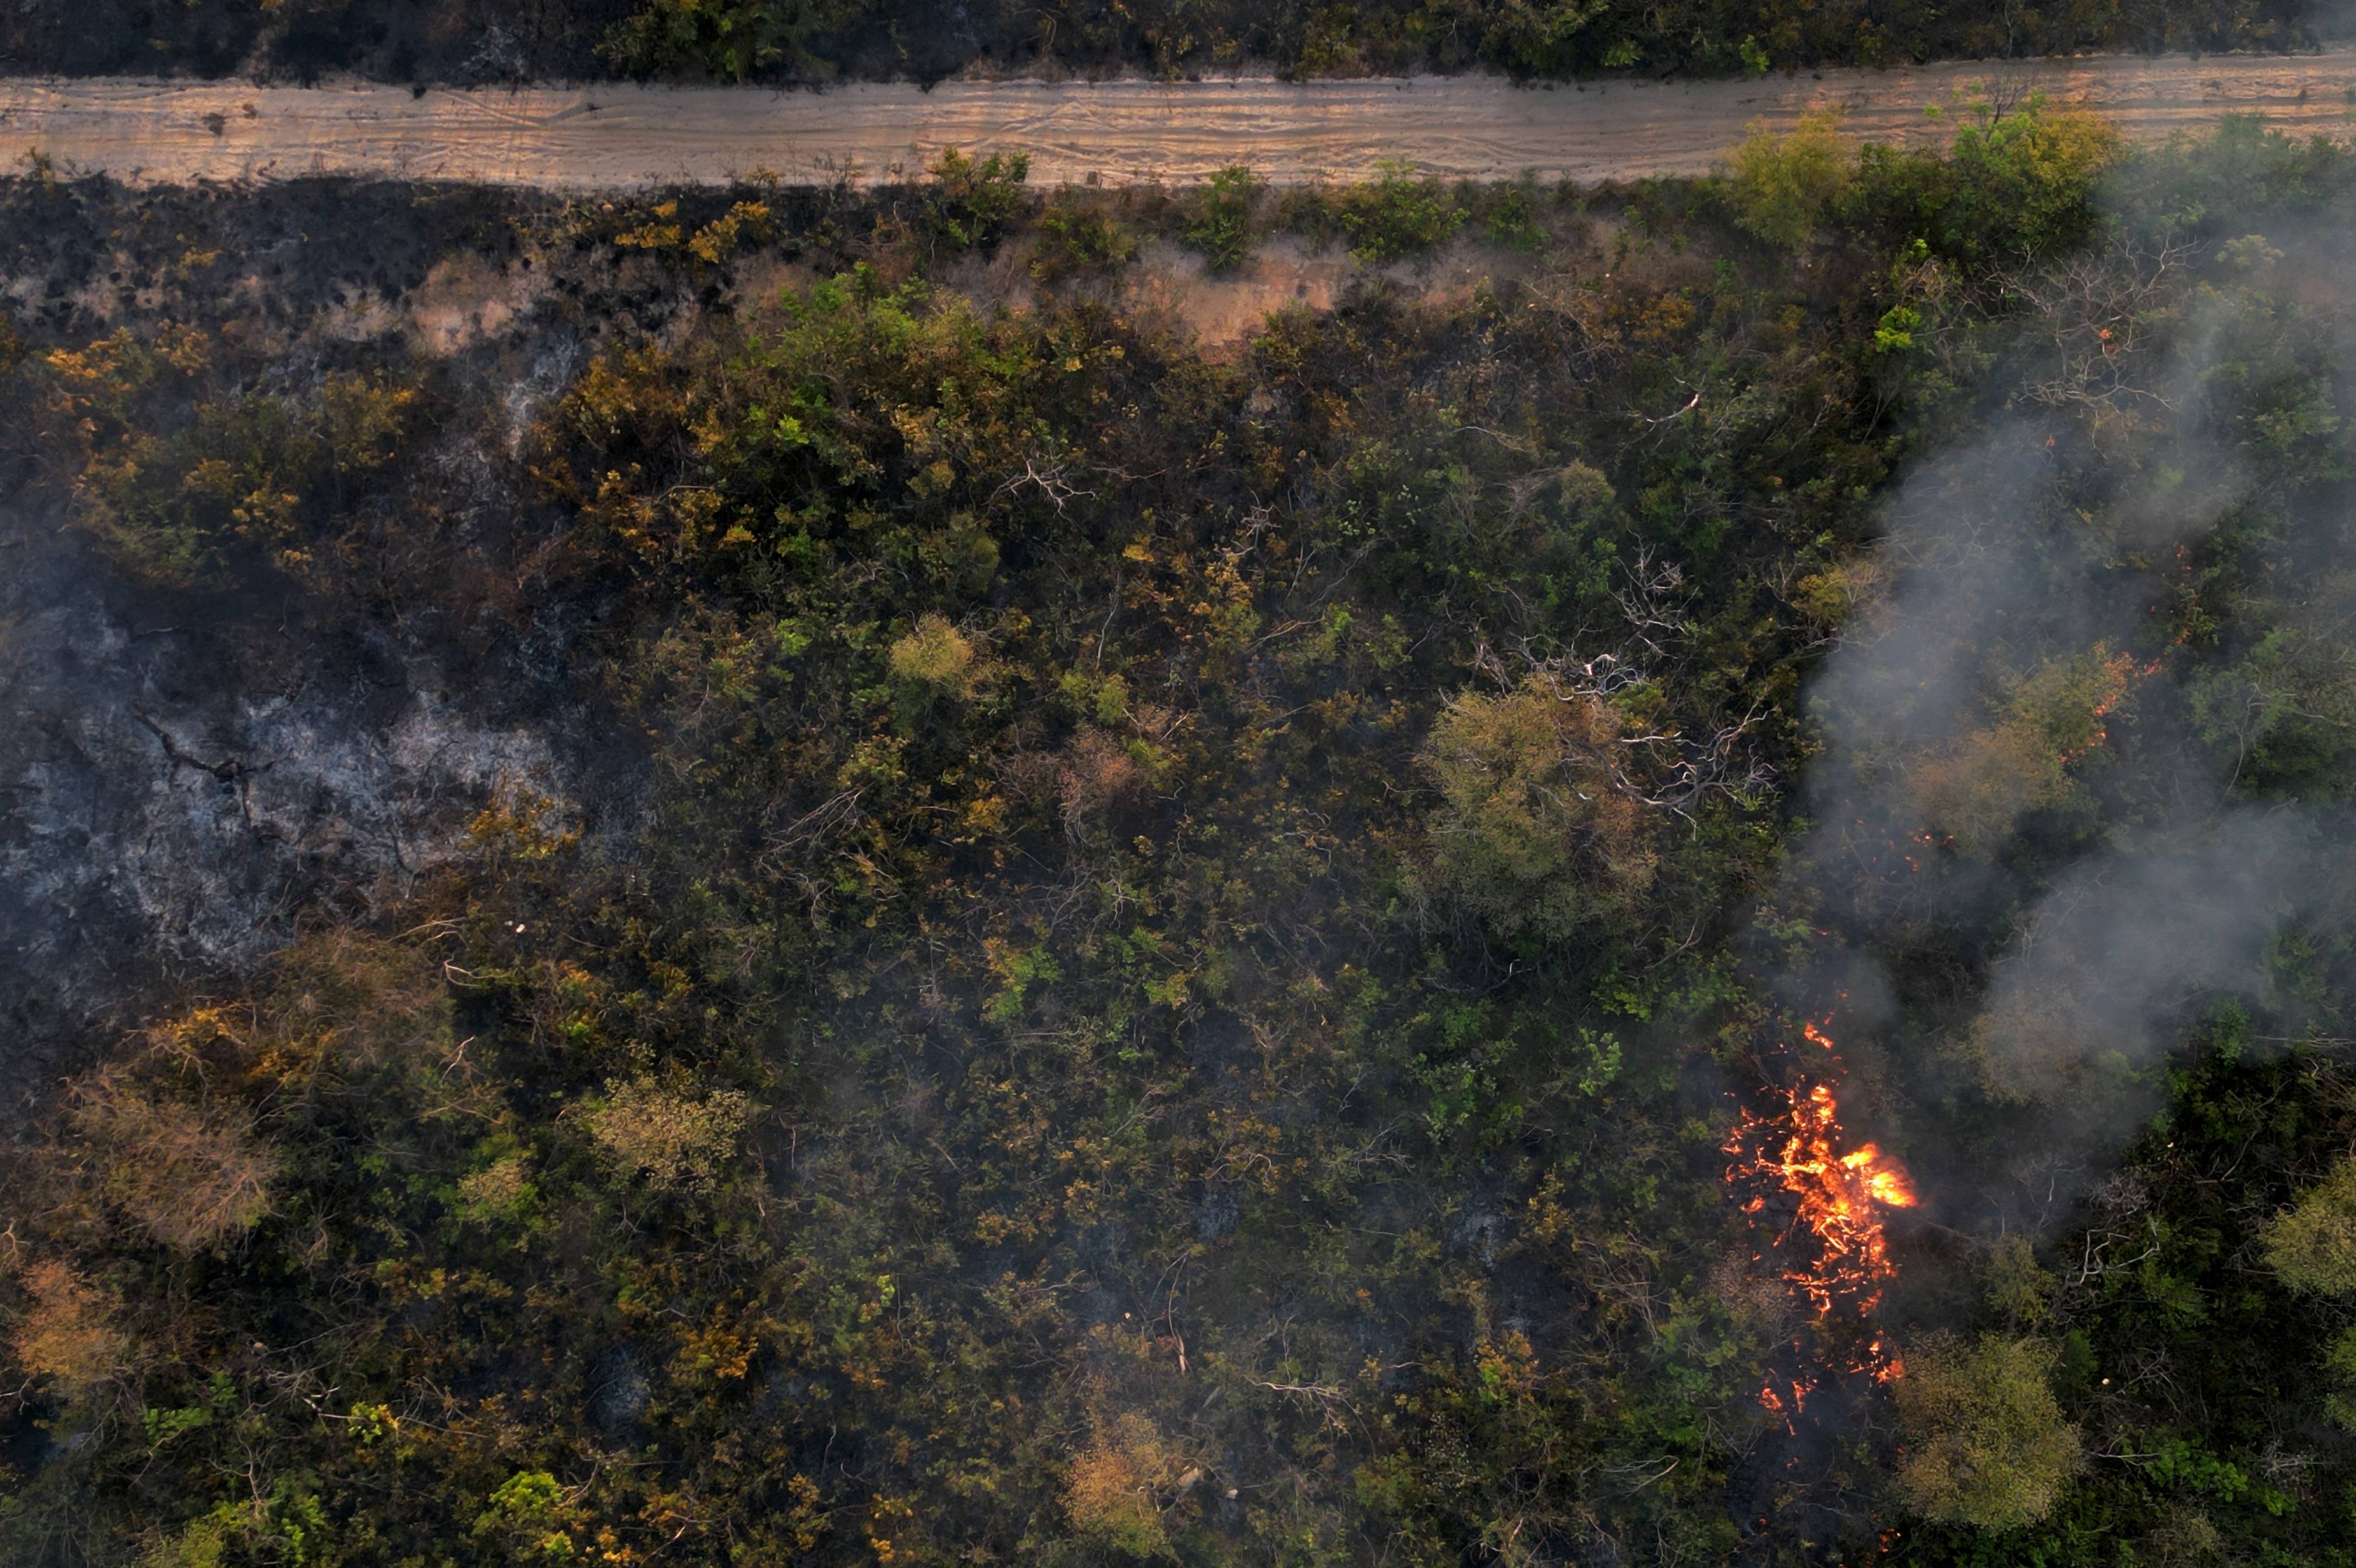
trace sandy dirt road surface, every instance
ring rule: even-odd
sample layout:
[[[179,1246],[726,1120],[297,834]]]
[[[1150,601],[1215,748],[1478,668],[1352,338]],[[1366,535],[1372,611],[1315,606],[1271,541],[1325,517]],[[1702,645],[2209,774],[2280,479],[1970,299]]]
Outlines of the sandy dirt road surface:
[[[1027,150],[1035,183],[1192,181],[1238,161],[1280,184],[1364,177],[1379,158],[1404,158],[1443,177],[1602,179],[1701,173],[1755,118],[1783,125],[1814,103],[1840,105],[1853,134],[1889,142],[1942,134],[1926,110],[1953,103],[1980,82],[2087,104],[2136,139],[2158,139],[2240,111],[2289,130],[2356,130],[2356,48],[2302,57],[2090,57],[2062,61],[1953,64],[1698,82],[1624,81],[1527,88],[1481,76],[1297,83],[1254,78],[1178,83],[1016,81],[853,85],[821,92],[628,85],[446,91],[362,84],[299,88],[123,80],[0,80],[0,154],[14,160],[37,149],[61,166],[152,184],[327,175],[395,177],[574,190],[712,182],[765,170],[790,182],[877,181],[916,169],[944,148]]]

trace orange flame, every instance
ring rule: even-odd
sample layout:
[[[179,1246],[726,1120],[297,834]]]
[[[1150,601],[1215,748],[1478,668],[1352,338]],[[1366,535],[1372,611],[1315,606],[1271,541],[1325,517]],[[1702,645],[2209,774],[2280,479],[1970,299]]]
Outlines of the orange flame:
[[[2059,759],[2066,766],[2073,765],[2090,752],[2106,746],[2109,737],[2104,721],[2143,680],[2157,672],[2163,665],[2158,659],[2139,666],[2131,654],[2123,652],[2098,660],[2102,689],[2092,707],[2090,716],[2095,723],[2082,747],[2062,750]],[[2106,645],[2097,643],[2096,653],[2104,653]]]
[[[1870,1319],[1896,1270],[1889,1256],[1883,1219],[1887,1210],[1914,1207],[1920,1199],[1907,1173],[1870,1141],[1847,1148],[1833,1084],[1819,1079],[1811,1085],[1772,1090],[1780,1103],[1765,1113],[1746,1111],[1723,1148],[1731,1158],[1726,1180],[1750,1193],[1741,1205],[1746,1213],[1762,1216],[1779,1193],[1794,1206],[1790,1222],[1772,1243],[1784,1259],[1783,1281],[1811,1304],[1817,1324]],[[1846,1359],[1846,1369],[1888,1381],[1902,1376],[1903,1365],[1879,1333],[1869,1333]],[[1804,1038],[1830,1051],[1834,1043],[1822,1028],[1812,1023],[1803,1029]],[[1787,1400],[1762,1390],[1762,1402],[1772,1412],[1784,1414]],[[1805,1389],[1794,1383],[1787,1404],[1796,1410]]]

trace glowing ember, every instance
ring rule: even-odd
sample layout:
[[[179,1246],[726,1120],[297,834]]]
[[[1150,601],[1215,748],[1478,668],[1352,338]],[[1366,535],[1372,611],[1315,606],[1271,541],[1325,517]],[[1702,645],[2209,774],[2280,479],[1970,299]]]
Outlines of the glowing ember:
[[[2108,744],[2106,719],[2143,680],[2159,671],[2163,662],[2156,660],[2139,666],[2130,653],[2108,655],[2105,644],[2097,643],[2095,651],[2099,658],[2095,675],[2100,686],[2090,713],[2093,726],[2081,746],[2062,749],[2059,759],[2066,766],[2074,764],[2089,752]]]
[[[1869,1320],[1895,1271],[1888,1254],[1883,1216],[1890,1209],[1913,1207],[1919,1199],[1906,1174],[1870,1142],[1846,1148],[1834,1086],[1822,1079],[1771,1092],[1778,1102],[1765,1112],[1746,1112],[1724,1147],[1731,1161],[1726,1179],[1746,1193],[1744,1212],[1763,1217],[1772,1206],[1786,1221],[1774,1241],[1788,1285],[1810,1303],[1819,1325]],[[1846,1355],[1844,1369],[1889,1381],[1902,1374],[1902,1365],[1879,1333],[1868,1331]],[[1764,1389],[1761,1402],[1776,1414],[1797,1409],[1814,1382],[1802,1380],[1789,1382],[1785,1392]],[[1830,1051],[1834,1042],[1813,1023],[1804,1030],[1804,1038]]]

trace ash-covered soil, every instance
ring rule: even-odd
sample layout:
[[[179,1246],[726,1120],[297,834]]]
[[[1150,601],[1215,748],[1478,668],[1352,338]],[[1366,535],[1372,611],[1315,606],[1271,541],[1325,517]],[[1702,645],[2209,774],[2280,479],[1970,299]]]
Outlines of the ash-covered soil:
[[[550,527],[516,457],[523,428],[615,323],[655,327],[701,308],[697,291],[593,264],[552,281],[567,250],[531,239],[532,213],[462,194],[310,183],[248,192],[124,193],[103,183],[0,189],[6,241],[1,285],[16,403],[0,478],[0,1006],[12,1045],[0,1058],[0,1089],[27,1096],[171,990],[226,981],[318,920],[387,918],[417,882],[465,845],[471,819],[501,796],[558,800],[598,826],[627,817],[635,762],[575,686],[573,651],[594,592],[543,593],[530,566]],[[91,526],[95,494],[141,457],[102,444],[80,473],[73,433],[45,423],[46,359],[177,332],[199,334],[209,363],[175,395],[146,396],[134,434],[165,437],[202,424],[209,409],[304,401],[339,374],[416,386],[429,417],[415,454],[348,493],[324,498],[298,562],[234,561],[194,582],[141,571]]]
[[[595,643],[626,584],[567,552],[567,515],[532,479],[534,424],[601,353],[728,327],[759,301],[865,263],[896,280],[917,263],[920,192],[745,188],[629,199],[566,199],[421,184],[327,180],[147,189],[32,176],[0,188],[0,1093],[30,1098],[170,995],[230,985],[311,924],[392,921],[423,880],[464,853],[487,806],[540,803],[587,832],[626,843],[639,808],[640,738],[611,711],[612,662]],[[1329,310],[1366,286],[1441,297],[1531,267],[1531,258],[1466,236],[1418,262],[1362,265],[1334,239],[1270,235],[1237,268],[1218,274],[1165,235],[1113,274],[1042,279],[1029,232],[936,271],[937,284],[985,309],[1025,309],[1059,292],[1087,291],[1222,352],[1281,306]],[[400,392],[410,421],[389,466],[312,477],[284,548],[225,556],[191,576],[129,553],[121,508],[145,469],[188,464],[184,444],[275,411],[300,423],[352,384]],[[760,236],[717,261],[616,242],[671,222],[691,234],[744,199],[771,212]],[[1147,190],[1106,198],[1150,231],[1170,210]],[[177,342],[198,368],[183,374],[136,361]]]

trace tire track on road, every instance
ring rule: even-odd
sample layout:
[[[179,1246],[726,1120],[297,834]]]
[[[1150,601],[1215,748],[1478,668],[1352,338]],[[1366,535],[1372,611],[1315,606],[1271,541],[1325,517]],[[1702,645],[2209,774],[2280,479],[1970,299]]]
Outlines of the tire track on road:
[[[1845,70],[1731,81],[1617,81],[1526,87],[1483,76],[1289,83],[1258,77],[1188,82],[953,82],[932,88],[862,82],[820,92],[632,84],[461,91],[354,83],[309,88],[112,79],[0,79],[0,150],[147,185],[331,176],[419,178],[542,188],[602,189],[719,181],[766,170],[790,183],[876,182],[915,172],[945,148],[1028,151],[1036,184],[1192,182],[1238,161],[1280,185],[1365,177],[1381,158],[1403,158],[1444,177],[1616,179],[1700,174],[1756,119],[1783,127],[1815,104],[1841,107],[1852,134],[1884,142],[1925,142],[1948,134],[1935,115],[1982,87],[2008,96],[2035,91],[2100,112],[2134,140],[2156,140],[2244,112],[2285,129],[2345,134],[2356,127],[2356,48],[2301,57],[2096,57],[2052,61],[1951,63],[1889,70]]]

